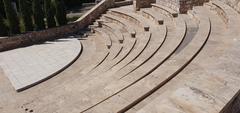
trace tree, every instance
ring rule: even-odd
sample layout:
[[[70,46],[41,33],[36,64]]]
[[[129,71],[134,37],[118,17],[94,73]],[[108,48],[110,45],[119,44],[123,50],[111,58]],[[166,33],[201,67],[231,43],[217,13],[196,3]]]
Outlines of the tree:
[[[0,13],[2,17],[3,15],[4,19],[6,17],[5,12],[3,0],[0,0]]]
[[[45,29],[44,14],[42,6],[42,0],[33,0],[33,14],[35,26],[35,30],[41,30]]]
[[[32,15],[31,6],[29,3],[26,3],[29,1],[25,0],[19,0],[19,8],[21,13],[21,17],[22,17],[25,29],[25,31],[32,31],[33,29]]]
[[[3,0],[4,4],[5,11],[9,27],[10,33],[11,34],[15,34],[20,33],[19,20],[17,16],[17,14],[14,8],[13,7],[11,0]]]
[[[54,3],[56,11],[56,19],[59,25],[63,25],[67,24],[66,12],[65,5],[63,0],[54,0]]]
[[[2,15],[0,13],[0,36],[6,36],[8,33],[8,29],[4,22],[4,19]]]
[[[55,17],[54,19],[55,12],[52,1],[50,0],[44,0],[44,3],[45,15],[47,22],[48,29],[49,28],[51,28],[56,26]]]

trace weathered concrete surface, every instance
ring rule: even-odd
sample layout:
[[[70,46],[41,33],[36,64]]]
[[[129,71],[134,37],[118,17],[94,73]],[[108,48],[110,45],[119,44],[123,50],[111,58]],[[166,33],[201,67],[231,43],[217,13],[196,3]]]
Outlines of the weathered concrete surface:
[[[60,39],[58,40],[45,42],[45,43],[17,49],[0,53],[0,65],[11,82],[15,90],[21,90],[36,84],[46,79],[55,75],[71,64],[79,55],[82,49],[80,43],[77,39]]]

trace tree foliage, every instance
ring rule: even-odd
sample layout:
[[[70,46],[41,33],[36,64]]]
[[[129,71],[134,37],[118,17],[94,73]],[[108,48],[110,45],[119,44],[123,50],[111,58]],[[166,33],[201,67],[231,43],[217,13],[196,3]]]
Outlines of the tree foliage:
[[[35,30],[41,30],[45,29],[44,14],[43,8],[42,5],[42,0],[33,0],[33,7],[32,5],[33,9],[33,14],[35,26]]]
[[[56,19],[58,23],[60,26],[63,25],[67,24],[66,12],[65,5],[63,0],[54,0],[54,4],[56,11]]]
[[[16,11],[13,7],[11,0],[3,0],[4,6],[5,11],[9,27],[10,33],[11,34],[16,34],[20,33],[19,21]]]
[[[48,28],[51,28],[56,26],[55,18],[54,17],[55,13],[55,9],[51,0],[44,0],[44,7],[45,15],[47,23]]]
[[[8,33],[8,29],[5,23],[4,24],[4,19],[2,15],[0,13],[0,36],[6,36]]]
[[[0,0],[0,13],[2,17],[3,15],[4,19],[6,17],[5,12],[3,0]]]
[[[21,14],[22,20],[23,18],[24,26],[26,31],[32,31],[33,29],[32,14],[31,8],[31,4],[27,2],[29,1],[26,0],[19,0],[19,7]]]

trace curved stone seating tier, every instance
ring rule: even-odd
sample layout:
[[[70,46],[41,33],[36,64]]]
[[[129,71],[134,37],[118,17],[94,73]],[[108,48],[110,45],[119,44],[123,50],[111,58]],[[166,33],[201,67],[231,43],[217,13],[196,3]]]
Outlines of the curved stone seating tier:
[[[138,54],[142,54],[138,52],[144,51],[143,50],[147,45],[150,40],[151,36],[150,38],[150,33],[145,34],[146,37],[143,37],[139,38],[141,40],[139,40],[137,41],[135,45],[135,42],[133,46],[134,48],[129,51],[126,56],[122,56],[123,58],[122,57],[120,61],[127,59],[129,55],[133,56],[137,56]],[[110,74],[106,73],[101,75],[99,74],[105,70],[102,70],[107,68],[103,66],[102,66],[96,69],[94,69],[94,71],[90,74],[81,78],[81,79],[75,82],[79,82],[83,83],[87,82],[87,83],[82,85],[84,86],[82,87],[88,86],[88,84],[86,84],[91,82],[95,80],[96,79],[94,78],[105,76]],[[109,67],[117,63],[120,63],[118,62],[107,62],[106,65],[107,63],[107,67]],[[136,41],[132,41],[130,42],[134,42]],[[84,90],[86,88],[83,88],[83,89]],[[100,64],[103,65],[105,64]],[[136,38],[137,40],[138,38]],[[115,59],[114,61],[116,61]],[[138,50],[135,50],[136,49]],[[131,55],[132,54],[134,55]]]
[[[110,49],[109,50],[110,53],[106,60],[111,60],[115,58],[116,56],[117,58],[117,56],[121,51],[123,47],[122,43],[121,45],[117,37],[114,33],[115,32],[113,32],[107,28],[103,26],[101,26],[103,27],[98,29],[102,29],[100,30],[105,33],[110,37],[111,37],[112,45]]]
[[[94,36],[96,37],[94,42],[95,42],[97,46],[96,47],[97,51],[96,49],[94,56],[93,54],[92,57],[88,63],[87,63],[85,68],[80,72],[81,75],[85,75],[91,72],[104,62],[109,56],[110,54],[109,49],[107,49],[104,41],[102,38],[102,35],[97,33],[93,33],[97,35]]]
[[[103,57],[105,58],[97,65],[91,70],[91,73],[94,72],[95,69],[101,67],[101,65],[102,65],[109,60],[113,60],[115,58],[119,55],[123,48],[122,44],[118,43],[118,39],[114,36],[114,34],[106,29],[102,28],[99,28],[95,30],[97,31],[95,32],[99,32],[104,33],[110,37],[111,39],[112,45],[110,49],[109,48],[109,53],[107,57]],[[104,36],[106,35],[101,35]],[[88,74],[90,74],[89,72]]]
[[[142,34],[138,36],[137,36],[136,40],[137,39],[136,45],[131,52],[132,53],[127,54],[129,55],[123,58],[125,59],[121,59],[123,60],[117,62],[107,63],[106,66],[101,67],[97,70],[96,71],[95,73],[98,74],[102,72],[104,72],[108,70],[113,68],[114,67],[121,65],[125,65],[134,60],[144,51],[149,44],[150,41],[152,37],[151,38],[151,33],[144,33]]]
[[[117,29],[113,27],[117,27],[119,26],[111,25],[114,23],[106,22],[102,22],[102,25],[107,29],[114,33],[114,35],[118,38],[119,42],[119,43],[123,43],[124,39],[124,35],[123,34],[121,28],[117,28]]]
[[[150,27],[145,21],[144,23],[144,20],[135,13],[132,12],[123,8],[113,8],[115,9],[110,9],[108,13],[114,15],[125,19],[136,24],[138,26],[142,27],[143,29],[143,31],[149,31]]]
[[[154,65],[159,65],[160,62],[161,64],[161,58],[159,61],[159,57],[171,56],[178,45],[179,44],[181,43],[184,37],[185,31],[187,29],[181,29],[186,27],[185,26],[184,22],[180,22],[179,24],[178,22],[178,27],[177,31],[169,31],[175,35],[168,35],[173,45],[168,45],[168,47],[163,45],[164,50],[161,53],[161,48],[159,51],[154,57],[142,66],[139,68],[142,68],[135,71],[125,78],[129,78],[127,80],[122,79],[118,79],[122,77],[120,75],[116,76],[115,74],[110,76],[110,75],[103,78],[102,79],[103,76],[100,77],[102,78],[94,78],[97,79],[92,81],[99,81],[107,83],[106,85],[102,84],[96,84],[96,86],[92,88],[86,89],[86,92],[88,92],[94,89],[96,92],[100,92],[97,94],[102,98],[95,99],[97,98],[91,98],[92,97],[97,96],[93,94],[91,97],[89,97],[91,101],[90,103],[92,103],[92,107],[97,105],[101,106],[103,102],[104,103],[107,102],[109,98],[113,96],[115,97],[119,93],[128,87],[130,87],[138,81],[148,75],[146,74],[154,70]],[[178,35],[183,37],[180,37],[176,39],[175,36]],[[95,112],[90,110],[92,109],[90,108],[85,110],[89,110],[91,112]],[[99,112],[105,109],[98,109],[99,111],[97,112]],[[99,102],[94,105],[92,102]],[[111,110],[113,109],[109,109],[107,110]],[[170,42],[165,42],[168,43]],[[117,106],[112,106],[115,107]]]
[[[136,98],[136,101],[141,102],[144,98],[148,98],[149,94],[150,95],[157,90],[162,87],[167,83],[185,68],[196,56],[199,53],[206,43],[209,37],[209,34],[211,30],[211,26],[209,21],[208,18],[203,18],[202,20],[201,18],[200,28],[197,35],[194,38],[188,45],[188,46],[184,48],[181,52],[169,58],[170,60],[167,61],[161,66],[157,69],[144,81],[139,82],[135,87],[132,87],[132,90],[135,90],[137,87],[140,88],[139,86],[143,84],[147,84],[151,83],[152,84],[148,86],[152,86],[152,88],[148,87],[145,88],[141,87],[141,88],[146,90],[147,91],[138,98]],[[127,106],[123,109],[122,110],[124,111],[130,109],[130,107],[134,107],[133,106],[129,104],[131,106]],[[196,42],[202,42],[200,43],[196,45]],[[207,28],[205,27],[206,25],[207,27]]]
[[[166,26],[161,26],[163,27],[158,27],[155,29],[150,29],[152,30],[149,32],[152,32],[152,38],[150,42],[149,41],[149,46],[145,49],[141,55],[140,55],[135,59],[125,65],[118,70],[117,75],[122,75],[127,76],[127,75],[135,70],[147,62],[159,51],[166,40],[167,36],[167,30]],[[152,25],[152,28],[155,26],[153,25]]]
[[[231,13],[233,9],[230,8],[230,7],[223,3],[219,1],[214,0],[213,2],[212,0],[212,4],[209,4],[212,6],[213,10],[215,10],[225,23],[228,24],[229,19],[227,15],[227,13]]]
[[[104,62],[103,66],[102,67],[104,67],[104,65],[108,64],[110,67],[110,65],[114,65],[120,62],[124,59],[129,55],[136,45],[136,39],[131,39],[127,38],[130,36],[126,33],[127,31],[127,29],[124,28],[126,28],[124,23],[123,25],[123,22],[121,22],[116,19],[117,22],[115,23],[116,22],[112,23],[111,20],[112,22],[111,18],[109,21],[108,19],[106,20],[103,18],[99,19],[104,21],[102,21],[104,25],[105,24],[108,24],[109,27],[111,25],[112,28],[115,28],[115,30],[122,32],[122,33],[127,41],[124,43],[123,44],[123,48],[114,58],[116,59],[111,59],[114,61],[108,62]],[[120,22],[120,26],[119,24]],[[102,71],[104,71],[103,69]]]
[[[84,80],[81,82],[87,82],[89,79],[90,81],[93,76],[94,78],[94,74],[100,75],[98,74],[100,74],[99,69],[101,72],[105,70],[101,70],[102,67],[106,68],[104,67],[107,65],[113,65],[118,63],[125,59],[133,50],[134,49],[137,47],[137,42],[136,38],[131,38],[129,37],[129,38],[125,38],[126,40],[124,44],[123,42],[123,49],[118,56],[114,59],[109,61],[105,61],[107,56],[106,56],[104,60],[100,60],[102,61],[96,65],[92,65],[95,67],[93,68],[88,68],[87,71],[83,71],[82,74],[87,74],[86,78],[83,77],[80,79]],[[128,36],[129,35],[125,35],[125,37],[128,37]],[[108,55],[110,54],[109,52]],[[96,73],[93,72],[98,72]]]
[[[126,29],[129,33],[131,37],[135,38],[136,36],[136,30],[132,27],[130,26],[132,26],[131,23],[129,27],[129,25],[125,25],[125,23],[128,23],[126,20],[119,18],[113,15],[105,14],[103,17],[103,19],[110,22],[115,22],[113,23],[119,24],[125,26],[124,28],[126,28]]]
[[[107,71],[111,69],[111,67],[113,67],[124,60],[135,48],[137,45],[137,40],[133,39],[130,39],[128,43],[125,43],[125,46],[123,46],[123,49],[116,58],[111,61],[107,62],[104,62],[104,64],[99,69],[95,70],[95,74],[97,73],[101,73],[105,74]],[[107,73],[111,73],[109,72],[113,73],[115,71],[110,71]]]
[[[196,16],[196,12],[193,10],[189,10],[188,12],[188,16],[193,19],[198,23],[200,23],[200,21],[198,17]]]
[[[144,8],[146,9],[141,9],[141,14],[145,17],[150,19],[156,22],[156,24],[159,24],[160,25],[164,24],[164,20],[163,19],[158,13],[153,11],[152,8]]]
[[[206,110],[205,112],[217,113],[221,112],[224,107],[232,98],[238,91],[239,89],[232,88],[235,86],[239,86],[239,82],[232,82],[240,80],[238,76],[234,76],[233,72],[240,71],[236,68],[223,66],[226,62],[230,63],[231,62],[236,64],[234,65],[239,65],[239,61],[237,64],[235,61],[229,61],[229,57],[234,59],[238,56],[236,51],[238,50],[236,41],[231,41],[235,36],[239,35],[239,32],[235,32],[231,35],[228,34],[233,32],[230,30],[236,30],[237,25],[235,25],[234,29],[225,30],[225,23],[214,13],[213,13],[205,7],[197,8],[193,10],[200,10],[204,16],[209,16],[212,21],[212,35],[210,35],[209,41],[196,59],[184,70],[177,77],[172,80],[165,86],[155,94],[155,99],[150,102],[141,109],[139,109],[137,113],[152,112],[157,112],[161,113],[160,110],[163,112],[177,112],[175,111],[184,112],[189,112],[191,113],[202,112],[202,108]],[[229,18],[229,23],[231,20],[234,24],[239,23],[239,19],[233,18]],[[233,44],[235,45],[230,47],[224,46],[226,42],[229,44]],[[229,69],[229,72],[223,72],[222,69]],[[229,92],[228,94],[224,94],[219,92]],[[219,62],[220,58],[221,60],[226,59],[222,62]],[[180,109],[175,106],[181,106],[181,109]],[[228,48],[232,48],[232,47],[236,49],[232,50]],[[226,85],[227,82],[230,85]],[[189,108],[191,104],[191,110]]]
[[[94,28],[95,32],[100,33],[98,34],[102,35],[102,37],[104,40],[106,46],[109,50],[112,46],[112,39],[109,35],[109,34],[106,33],[99,28],[95,28],[95,30]]]
[[[228,28],[232,30],[233,33],[238,33],[238,25],[235,23],[239,22],[237,20],[239,19],[235,17],[237,16],[238,18],[237,14],[238,15],[240,14],[232,8],[226,4],[222,3],[224,2],[213,0],[213,2],[212,0],[213,4],[218,6],[222,8],[220,9],[223,9],[225,13],[226,14],[223,14],[227,16],[224,16],[228,18]]]
[[[113,67],[121,62],[130,54],[131,54],[131,53],[137,46],[137,40],[135,39],[129,39],[131,37],[125,39],[128,39],[126,42],[127,43],[124,43],[123,49],[119,55],[114,59],[110,62],[106,62],[105,66],[101,68],[104,68],[104,70],[101,70],[105,72],[109,70]],[[128,36],[126,33],[125,36]]]
[[[42,44],[32,46],[13,50],[0,53],[0,58],[1,60],[0,65],[11,82],[14,88],[18,91],[20,91],[33,86],[54,76],[65,69],[73,63],[80,55],[82,51],[82,47],[80,42],[76,39],[58,39],[60,40],[46,42]]]
[[[208,38],[211,28],[208,18],[203,19],[205,20],[200,19],[206,22],[204,22],[200,24],[201,28],[198,33],[199,33],[188,45],[188,46],[184,48],[181,52],[172,56],[161,66],[155,70],[149,75],[144,78],[138,82],[137,82],[130,87],[120,92],[115,96],[109,99],[108,100],[105,104],[100,104],[96,109],[91,111],[97,111],[101,109],[105,110],[105,107],[111,105],[114,111],[110,111],[113,112],[124,112],[129,109],[133,107],[132,105],[136,104],[135,102],[139,101],[145,97],[146,97],[152,93],[152,91],[157,89],[163,85],[164,85],[164,82],[167,82],[180,71],[191,62],[192,59],[200,52],[202,48],[205,44]],[[113,83],[113,87],[114,85],[116,88],[116,84],[126,81],[130,82],[131,81],[137,77],[137,74],[129,76],[128,76],[119,80],[117,83]],[[110,86],[111,90],[116,90],[111,86]],[[113,102],[117,99],[118,103]],[[196,45],[196,42],[202,42],[200,43]],[[204,26],[209,26],[206,28],[202,26]],[[128,101],[124,100],[127,99]]]
[[[177,12],[170,8],[165,6],[156,4],[152,4],[152,7],[157,11],[161,11],[161,13],[162,13],[169,16],[175,18],[173,17],[178,17],[178,12]]]

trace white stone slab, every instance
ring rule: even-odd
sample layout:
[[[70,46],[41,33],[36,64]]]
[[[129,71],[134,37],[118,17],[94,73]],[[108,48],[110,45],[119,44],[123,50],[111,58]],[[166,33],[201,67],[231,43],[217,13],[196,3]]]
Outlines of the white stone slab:
[[[54,76],[58,72],[64,69],[65,68],[75,60],[79,55],[82,48],[80,42],[76,39],[58,39],[60,40],[53,41],[49,41],[42,44],[30,46],[29,47],[21,48],[16,49],[0,53],[0,65],[11,82],[14,88],[18,91],[28,88],[50,77]]]

